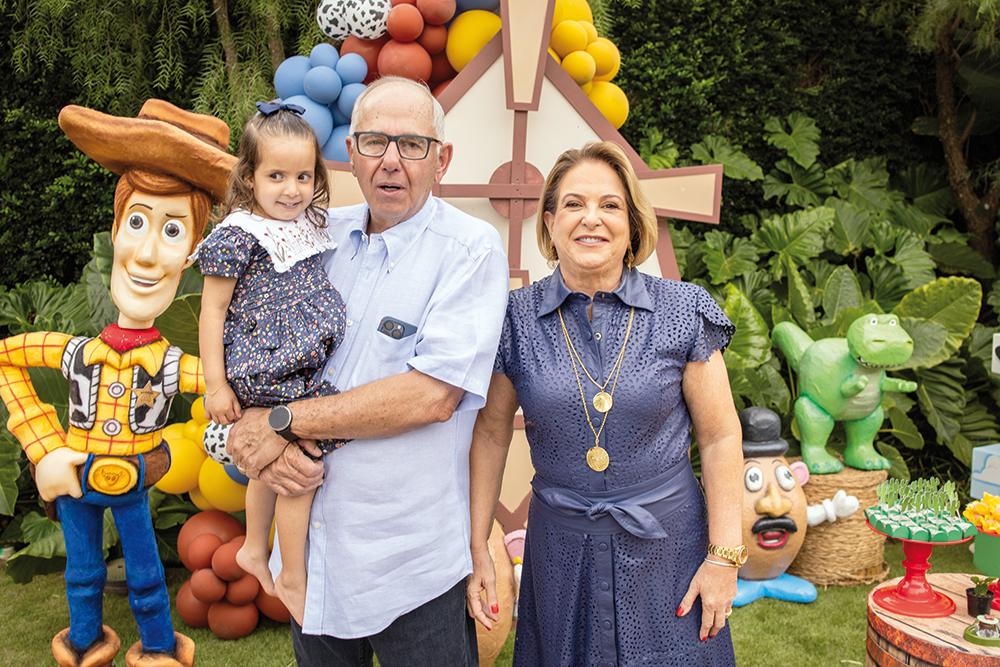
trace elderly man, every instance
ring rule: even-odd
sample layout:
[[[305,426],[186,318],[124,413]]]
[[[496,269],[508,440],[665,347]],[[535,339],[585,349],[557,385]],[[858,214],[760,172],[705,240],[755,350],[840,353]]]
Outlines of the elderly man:
[[[475,665],[475,634],[465,614],[464,579],[469,572],[468,454],[476,412],[484,404],[505,308],[509,274],[501,239],[491,226],[430,195],[432,187],[444,177],[454,148],[443,140],[444,111],[423,84],[388,76],[372,84],[356,103],[348,145],[349,160],[367,203],[332,211],[330,223],[338,246],[328,261],[328,274],[347,302],[347,335],[326,369],[329,378],[343,393],[265,410],[249,410],[232,429],[226,446],[234,462],[281,493],[295,494],[320,485],[312,508],[308,552],[308,576],[303,627],[292,626],[294,650],[300,665],[371,665],[373,651],[382,665]],[[354,439],[318,463],[307,458],[294,440]],[[205,440],[209,453],[220,450],[210,431]]]

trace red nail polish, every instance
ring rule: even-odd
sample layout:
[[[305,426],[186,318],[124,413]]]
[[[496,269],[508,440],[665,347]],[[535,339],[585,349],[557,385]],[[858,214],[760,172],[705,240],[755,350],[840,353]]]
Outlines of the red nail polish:
[[[676,616],[680,617],[683,616],[683,610],[682,606],[678,606],[677,610],[676,611]]]
[[[706,642],[707,636],[701,636],[700,639],[700,641],[704,642],[705,640]]]
[[[499,604],[495,604],[491,606],[491,611],[494,615],[495,614],[499,613]]]

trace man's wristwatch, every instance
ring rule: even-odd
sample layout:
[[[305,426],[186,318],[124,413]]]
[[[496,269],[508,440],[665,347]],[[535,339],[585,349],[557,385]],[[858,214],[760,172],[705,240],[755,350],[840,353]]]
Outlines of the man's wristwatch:
[[[268,416],[268,423],[271,429],[289,442],[295,442],[298,438],[292,431],[292,414],[290,409],[285,405],[279,405],[270,410]]]
[[[740,567],[744,565],[747,560],[749,555],[748,548],[743,544],[733,547],[725,547],[709,544],[708,549],[708,555],[718,558],[731,563],[733,567]]]

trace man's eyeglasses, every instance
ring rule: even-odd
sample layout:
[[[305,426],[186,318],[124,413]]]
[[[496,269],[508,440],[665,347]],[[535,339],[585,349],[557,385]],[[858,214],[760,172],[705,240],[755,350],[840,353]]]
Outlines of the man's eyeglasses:
[[[363,156],[376,158],[384,156],[391,142],[396,142],[397,149],[401,158],[411,160],[421,160],[426,158],[433,142],[442,143],[439,139],[418,135],[389,135],[379,132],[358,132],[353,135],[356,150]]]

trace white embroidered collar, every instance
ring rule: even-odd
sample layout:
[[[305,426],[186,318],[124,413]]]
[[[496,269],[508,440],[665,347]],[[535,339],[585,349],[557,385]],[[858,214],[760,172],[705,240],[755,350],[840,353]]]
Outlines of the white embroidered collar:
[[[267,252],[277,272],[285,272],[301,260],[337,247],[336,243],[329,232],[329,227],[320,228],[308,220],[304,214],[291,221],[280,221],[252,214],[244,210],[237,210],[230,214],[212,230],[227,227],[237,227],[252,235]],[[197,249],[191,258],[196,258],[198,253]]]

